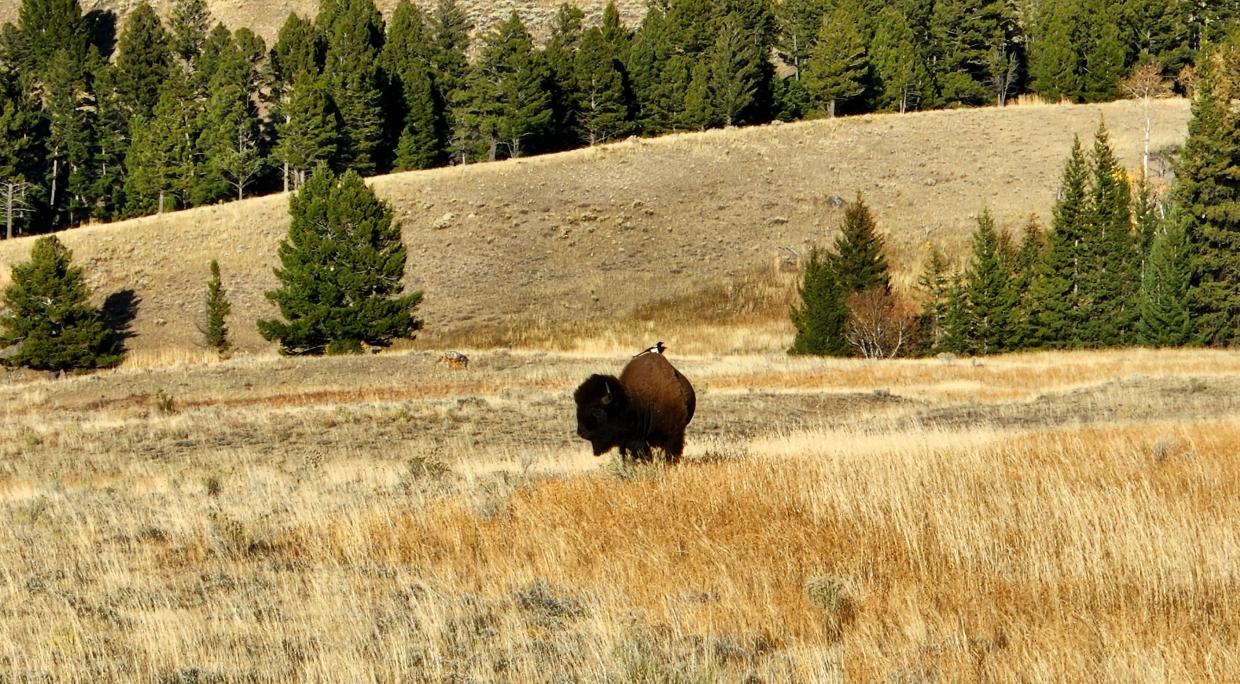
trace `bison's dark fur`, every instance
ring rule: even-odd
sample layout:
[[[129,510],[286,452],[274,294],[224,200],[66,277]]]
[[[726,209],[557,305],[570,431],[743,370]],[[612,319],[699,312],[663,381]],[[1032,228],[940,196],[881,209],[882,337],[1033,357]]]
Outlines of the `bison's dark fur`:
[[[669,463],[678,461],[683,452],[685,429],[695,413],[696,400],[694,391],[688,380],[668,362],[661,353],[644,353],[629,361],[619,378],[608,375],[592,375],[578,387],[574,395],[577,407],[577,435],[591,442],[596,457],[617,446],[623,458],[650,460],[653,447],[661,447]]]

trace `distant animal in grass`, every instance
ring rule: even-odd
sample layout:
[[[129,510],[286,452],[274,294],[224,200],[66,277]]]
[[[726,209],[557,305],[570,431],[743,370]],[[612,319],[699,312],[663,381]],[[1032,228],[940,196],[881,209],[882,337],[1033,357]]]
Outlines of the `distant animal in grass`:
[[[651,461],[655,448],[661,449],[666,460],[671,463],[678,462],[683,454],[686,428],[696,412],[696,399],[692,384],[661,353],[641,353],[630,360],[619,376],[593,374],[579,386],[574,394],[577,411],[577,435],[591,443],[595,456],[599,456],[618,446],[621,458],[642,461]]]
[[[464,369],[468,368],[469,362],[469,358],[463,353],[456,351],[447,351],[441,355],[439,362],[451,369]]]

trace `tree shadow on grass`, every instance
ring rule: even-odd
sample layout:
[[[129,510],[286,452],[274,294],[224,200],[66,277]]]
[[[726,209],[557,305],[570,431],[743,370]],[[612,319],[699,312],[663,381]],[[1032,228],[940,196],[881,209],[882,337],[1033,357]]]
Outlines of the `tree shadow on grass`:
[[[125,289],[113,293],[107,296],[101,307],[101,319],[103,323],[112,333],[116,352],[122,354],[126,352],[126,342],[135,335],[131,327],[137,313],[141,300],[133,289]]]

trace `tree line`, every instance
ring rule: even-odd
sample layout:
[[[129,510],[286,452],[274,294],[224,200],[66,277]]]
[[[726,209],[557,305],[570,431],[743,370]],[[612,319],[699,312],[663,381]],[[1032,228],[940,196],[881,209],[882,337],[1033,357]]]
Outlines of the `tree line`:
[[[815,250],[809,255],[792,318],[797,330],[791,353],[883,357],[924,354],[988,354],[1023,350],[1186,345],[1231,346],[1240,341],[1240,114],[1232,104],[1240,95],[1240,35],[1239,31],[1211,48],[1199,75],[1187,140],[1177,164],[1176,182],[1164,197],[1156,196],[1142,173],[1133,180],[1116,159],[1105,125],[1100,125],[1088,150],[1076,139],[1065,165],[1049,230],[1032,218],[1017,237],[997,227],[988,210],[979,213],[970,254],[959,269],[937,248],[931,248],[912,298],[892,291],[882,240],[869,209],[861,198],[847,206],[840,236],[830,250]]]
[[[300,186],[319,163],[364,175],[512,157],[592,145],[622,137],[868,111],[891,111],[1003,103],[1012,95],[1033,92],[1054,100],[1099,101],[1121,96],[1120,79],[1139,66],[1190,90],[1199,49],[1220,38],[1227,22],[1240,15],[1239,2],[1128,0],[900,0],[653,0],[640,26],[626,27],[612,3],[595,26],[586,26],[583,11],[567,3],[558,10],[545,45],[538,46],[516,13],[494,27],[474,27],[456,0],[441,0],[431,13],[403,0],[386,20],[370,0],[323,0],[314,18],[290,14],[270,48],[251,30],[214,24],[204,0],[176,0],[165,22],[144,2],[129,13],[114,42],[99,15],[83,16],[78,0],[22,0],[17,22],[0,30],[0,204],[7,236],[206,204]]]

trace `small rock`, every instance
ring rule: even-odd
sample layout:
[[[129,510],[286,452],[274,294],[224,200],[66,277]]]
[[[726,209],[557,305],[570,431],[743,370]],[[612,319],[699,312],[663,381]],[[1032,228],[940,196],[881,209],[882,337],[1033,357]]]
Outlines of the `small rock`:
[[[443,230],[449,228],[455,220],[455,214],[448,212],[435,221],[432,225],[432,228],[436,230]]]

